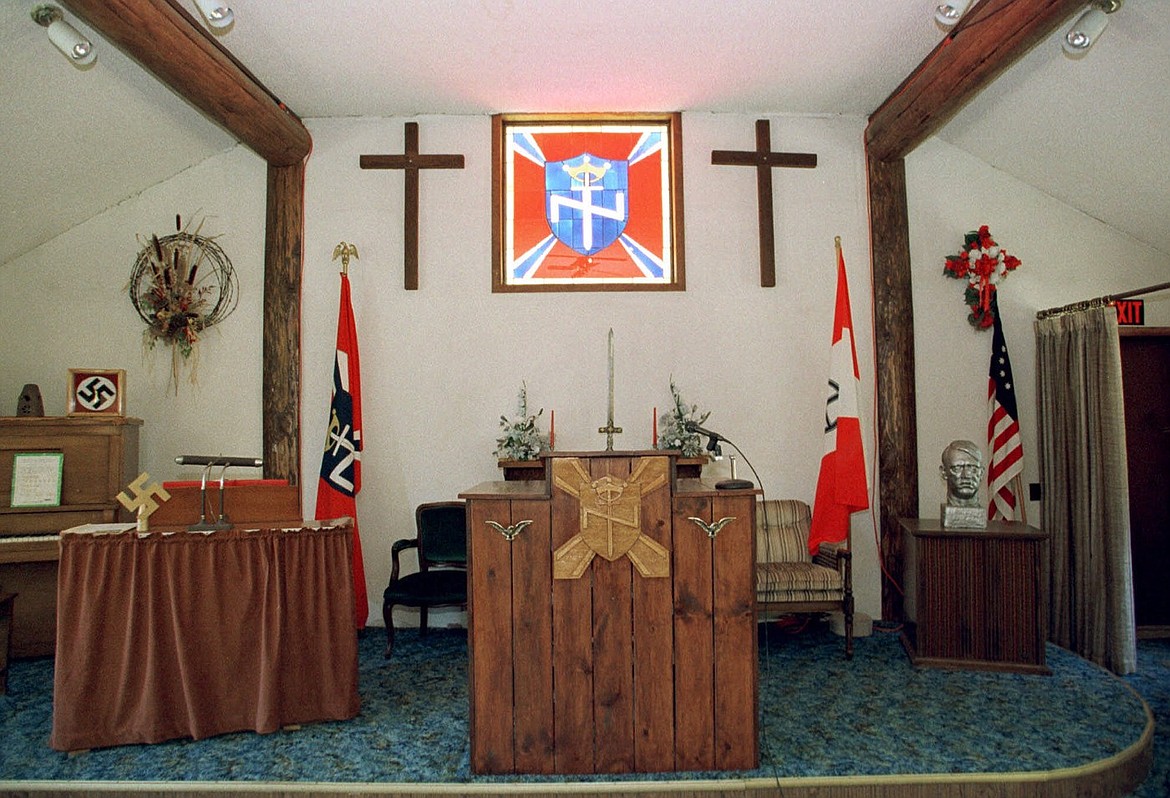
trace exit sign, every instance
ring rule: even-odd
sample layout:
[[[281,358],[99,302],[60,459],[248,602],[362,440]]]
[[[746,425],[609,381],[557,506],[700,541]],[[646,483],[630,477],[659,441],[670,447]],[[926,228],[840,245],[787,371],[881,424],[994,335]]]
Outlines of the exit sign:
[[[1115,300],[1114,302],[1117,312],[1119,325],[1124,325],[1139,326],[1144,325],[1144,300],[1138,299],[1130,299],[1126,300]]]

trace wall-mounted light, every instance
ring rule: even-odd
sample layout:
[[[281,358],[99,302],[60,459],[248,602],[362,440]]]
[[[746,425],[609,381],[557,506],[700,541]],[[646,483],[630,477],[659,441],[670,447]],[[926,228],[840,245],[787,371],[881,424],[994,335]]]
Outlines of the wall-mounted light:
[[[38,5],[31,10],[31,17],[36,23],[46,28],[50,41],[77,66],[84,66],[92,63],[96,57],[96,53],[90,41],[83,36],[70,24],[64,20],[62,13],[57,7],[49,5]]]
[[[947,27],[951,27],[958,23],[970,4],[970,0],[949,0],[951,1],[940,4],[935,11],[935,18],[938,23]]]
[[[234,14],[231,8],[221,0],[195,0],[197,7],[209,25],[215,28],[225,28],[231,25],[234,19]]]
[[[1062,47],[1068,53],[1075,56],[1083,54],[1089,50],[1105,29],[1108,23],[1108,16],[1120,8],[1125,0],[1096,0],[1078,19],[1065,35],[1062,41]]]

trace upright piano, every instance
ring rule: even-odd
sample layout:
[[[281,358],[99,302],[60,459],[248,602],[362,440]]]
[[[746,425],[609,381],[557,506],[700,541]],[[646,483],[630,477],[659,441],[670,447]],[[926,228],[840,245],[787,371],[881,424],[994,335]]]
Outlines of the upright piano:
[[[54,654],[56,634],[56,600],[60,531],[79,525],[133,520],[115,498],[137,475],[140,419],[108,416],[38,417],[0,417],[0,593],[17,592],[14,608],[11,654],[15,657],[34,657]],[[14,463],[18,453],[62,453],[61,500],[58,506],[11,507]]]

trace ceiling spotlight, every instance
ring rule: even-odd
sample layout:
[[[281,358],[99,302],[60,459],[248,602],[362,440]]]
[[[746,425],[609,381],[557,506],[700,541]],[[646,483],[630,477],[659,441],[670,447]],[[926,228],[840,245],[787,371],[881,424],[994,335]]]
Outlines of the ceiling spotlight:
[[[1099,37],[1108,24],[1108,15],[1119,9],[1122,5],[1124,0],[1097,0],[1090,8],[1083,13],[1065,35],[1062,41],[1062,48],[1071,55],[1081,55],[1088,51]]]
[[[952,27],[958,22],[967,9],[970,4],[970,0],[950,0],[950,2],[946,2],[939,5],[935,12],[935,18],[938,23],[947,27]]]
[[[234,13],[230,7],[220,0],[195,0],[197,6],[209,25],[215,28],[225,28],[231,25],[234,19]]]
[[[83,36],[70,24],[64,20],[62,13],[57,7],[49,5],[38,5],[31,10],[31,17],[36,23],[46,28],[50,41],[77,66],[84,66],[92,63],[96,59],[96,54],[90,41]]]

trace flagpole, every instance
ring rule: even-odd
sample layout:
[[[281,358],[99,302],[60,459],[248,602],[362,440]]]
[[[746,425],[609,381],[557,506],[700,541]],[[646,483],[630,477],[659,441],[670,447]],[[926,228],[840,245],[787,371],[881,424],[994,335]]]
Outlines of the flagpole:
[[[1020,474],[1016,474],[1013,478],[1013,483],[1018,500],[1018,505],[1020,509],[1021,521],[1027,526],[1027,519],[1026,506],[1027,500],[1023,488],[1022,478]]]

